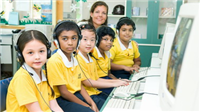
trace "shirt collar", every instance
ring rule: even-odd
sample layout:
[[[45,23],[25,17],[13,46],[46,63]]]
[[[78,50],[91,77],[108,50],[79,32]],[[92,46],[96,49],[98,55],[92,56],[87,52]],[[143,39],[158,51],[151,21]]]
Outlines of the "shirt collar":
[[[47,80],[42,70],[41,71],[42,77],[42,81],[40,79],[36,72],[28,65],[27,65],[25,62],[22,66],[32,77],[36,83],[37,84],[42,83],[40,82],[44,81],[48,81]],[[31,73],[32,74],[30,74],[30,73]]]
[[[73,67],[78,65],[77,61],[73,56],[72,54],[71,57],[71,63],[66,56],[61,50],[62,49],[58,49],[58,51],[57,51],[60,56],[61,56],[64,63],[67,68]]]
[[[92,58],[88,55],[90,54],[87,54],[89,58],[89,61],[85,58],[81,52],[79,51],[78,53],[85,61],[87,63],[93,62]]]
[[[119,43],[121,48],[123,51],[127,49],[122,43],[123,42],[121,42],[119,37],[117,37]],[[132,45],[130,40],[129,42],[128,49],[132,49]]]
[[[99,57],[103,57],[100,52],[98,48],[96,46],[95,48],[97,52],[98,56]],[[104,51],[108,58],[112,57],[111,56],[111,53],[108,51]]]

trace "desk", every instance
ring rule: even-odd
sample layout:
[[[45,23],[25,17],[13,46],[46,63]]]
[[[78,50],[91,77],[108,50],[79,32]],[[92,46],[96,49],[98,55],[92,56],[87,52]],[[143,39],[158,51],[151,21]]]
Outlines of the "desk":
[[[156,60],[156,58],[158,59],[156,54],[152,54],[152,61],[151,59],[152,66],[148,68],[147,75],[145,75],[150,77],[146,77],[145,80],[141,81],[140,86],[138,93],[145,92],[146,92],[142,97],[142,99],[140,100],[136,100],[135,102],[134,109],[128,109],[112,108],[106,107],[106,105],[108,102],[110,98],[107,99],[102,108],[100,111],[103,112],[114,112],[112,111],[119,112],[125,112],[142,111],[161,111],[159,97],[159,95],[147,94],[150,93],[159,94],[160,77],[159,77],[161,73],[161,67],[159,66],[157,66],[160,61],[161,63],[161,60]],[[113,94],[115,90],[116,89],[112,89],[114,90],[110,93]],[[156,75],[155,77],[151,75]]]

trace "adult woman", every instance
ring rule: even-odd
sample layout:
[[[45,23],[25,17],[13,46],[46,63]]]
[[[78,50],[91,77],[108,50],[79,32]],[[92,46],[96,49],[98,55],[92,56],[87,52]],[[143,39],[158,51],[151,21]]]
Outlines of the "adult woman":
[[[108,12],[108,6],[105,2],[101,1],[96,1],[98,2],[95,2],[92,6],[90,10],[90,18],[87,20],[83,20],[77,24],[80,26],[81,24],[85,24],[87,23],[93,25],[95,28],[96,30],[99,26],[103,25],[107,25],[107,20],[108,16],[107,18]]]

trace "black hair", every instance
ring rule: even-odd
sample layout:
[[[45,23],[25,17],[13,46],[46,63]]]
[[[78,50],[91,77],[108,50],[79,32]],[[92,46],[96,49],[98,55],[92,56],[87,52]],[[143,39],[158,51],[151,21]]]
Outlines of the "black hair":
[[[60,24],[56,29],[54,33],[55,33],[57,41],[58,40],[60,40],[58,38],[60,34],[64,31],[73,31],[77,32],[77,35],[81,34],[80,30],[78,28],[77,24],[74,22],[63,22],[62,24],[58,23],[56,24]]]
[[[46,47],[47,48],[51,47],[47,45],[49,45],[49,44],[46,37],[42,32],[35,30],[28,30],[30,31],[26,31],[22,32],[22,33],[19,37],[17,43],[18,49],[17,53],[18,51],[21,55],[23,59],[23,55],[22,53],[24,49],[26,44],[31,41],[33,40],[37,40],[43,43]],[[50,85],[48,79],[48,77],[46,64],[45,62],[45,69],[47,80],[48,85],[51,89],[52,95],[53,96],[55,95],[54,91]],[[20,65],[22,66],[24,64],[25,60],[21,60],[23,61],[20,61]]]
[[[107,35],[111,36],[114,41],[115,37],[115,33],[112,28],[111,28],[107,26],[104,25],[100,26],[97,30],[98,41],[97,39],[98,43],[95,45],[98,47],[102,39],[102,37],[106,36]]]
[[[136,30],[136,27],[134,21],[128,17],[121,17],[118,22],[116,26],[116,29],[119,30],[120,30],[121,26],[124,25],[131,25],[134,31]]]
[[[97,40],[96,30],[94,26],[90,24],[83,24],[79,26],[81,30],[88,30],[95,33],[95,39]]]

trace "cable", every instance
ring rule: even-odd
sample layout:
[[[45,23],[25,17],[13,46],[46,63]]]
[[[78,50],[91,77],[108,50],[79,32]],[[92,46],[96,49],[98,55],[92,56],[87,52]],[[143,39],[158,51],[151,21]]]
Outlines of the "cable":
[[[28,72],[31,77],[32,81],[33,79],[34,84],[37,89],[37,90],[45,103],[49,108],[52,112],[54,112],[50,107],[45,100],[42,95],[35,82],[33,78],[32,79],[33,74],[28,71],[25,65],[24,66],[25,68],[24,69]]]
[[[115,96],[111,98],[118,99],[119,99],[127,101],[132,100],[132,99],[143,95],[144,94],[158,95],[159,94],[145,92],[141,92],[143,93],[132,94],[128,97],[124,98],[116,96]]]
[[[134,81],[129,81],[131,82],[135,82],[145,79],[143,78],[151,77],[155,77],[153,76],[157,77],[160,77],[160,75],[148,75],[150,76],[145,76],[141,77]],[[122,80],[123,80],[123,79],[122,78]]]

